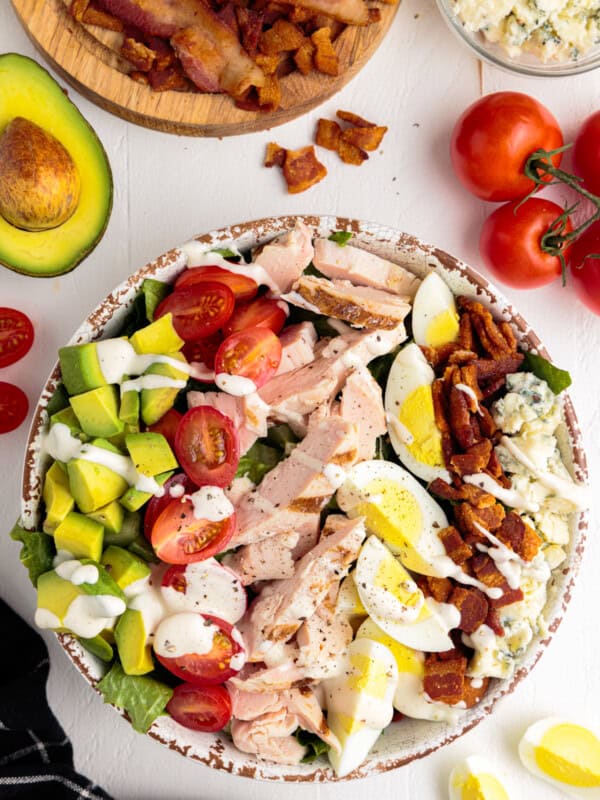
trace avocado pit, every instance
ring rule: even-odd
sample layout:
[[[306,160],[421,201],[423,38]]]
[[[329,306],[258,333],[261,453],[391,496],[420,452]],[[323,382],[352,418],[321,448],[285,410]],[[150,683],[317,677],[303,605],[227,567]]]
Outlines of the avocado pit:
[[[78,205],[80,194],[80,178],[78,170],[70,154],[57,138],[36,124],[22,117],[16,117],[9,122],[0,138],[0,213],[5,220],[15,227],[29,231],[42,231],[58,227],[63,224],[72,216]]]

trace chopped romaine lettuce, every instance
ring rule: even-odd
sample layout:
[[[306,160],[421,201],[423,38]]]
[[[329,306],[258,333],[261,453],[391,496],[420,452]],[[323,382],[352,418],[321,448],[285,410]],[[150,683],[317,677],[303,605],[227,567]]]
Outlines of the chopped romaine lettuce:
[[[146,303],[144,294],[141,291],[134,300],[129,310],[121,328],[117,335],[130,337],[134,333],[141,328],[147,325],[146,312]]]
[[[266,439],[266,442],[270,445],[285,451],[289,444],[294,445],[300,440],[293,432],[289,425],[283,423],[269,427]]]
[[[288,324],[294,324],[306,321],[313,323],[319,338],[328,337],[334,337],[339,335],[339,332],[330,326],[325,316],[315,313],[297,306],[290,305],[290,313],[288,319]]]
[[[218,248],[211,251],[219,255],[224,259],[229,259],[234,260],[238,262],[241,260],[239,254],[228,248]]]
[[[320,756],[325,754],[329,751],[329,746],[315,734],[309,732],[300,728],[295,731],[294,735],[298,742],[307,748],[306,754],[302,759],[302,763],[312,763]]]
[[[572,384],[571,376],[567,370],[560,369],[543,357],[527,351],[522,365],[522,369],[531,372],[539,378],[545,381],[553,393],[557,395]]]
[[[98,684],[98,688],[103,695],[106,703],[110,703],[126,711],[135,730],[142,733],[146,733],[152,724],[165,710],[166,705],[172,697],[173,691],[169,686],[147,676],[132,676],[125,673],[120,663],[115,662],[109,671]]]
[[[346,231],[334,231],[328,238],[329,240],[334,242],[341,247],[345,246],[352,237],[353,233]]]
[[[278,464],[282,457],[282,451],[269,446],[257,440],[252,446],[240,459],[236,475],[236,477],[248,477],[254,484],[258,484],[268,472]]]
[[[20,560],[28,570],[31,582],[36,586],[39,576],[53,568],[53,558],[56,552],[53,537],[42,532],[28,531],[21,527],[17,522],[10,533],[12,539],[23,542],[20,554]]]
[[[160,303],[167,295],[171,289],[169,285],[154,279],[144,279],[141,289],[143,294],[145,303],[145,314],[148,322],[152,322],[154,318],[154,313],[157,307]]]
[[[385,354],[374,359],[369,363],[368,368],[379,385],[385,390],[388,375],[394,360],[397,354],[398,350],[397,348],[395,351]]]
[[[104,662],[109,663],[113,660],[114,656],[113,648],[106,639],[104,639],[102,635],[98,635],[92,638],[88,638],[78,637],[81,644],[91,653]]]
[[[312,262],[304,269],[303,274],[307,276],[311,276],[319,278],[325,278],[326,276],[316,268]]]

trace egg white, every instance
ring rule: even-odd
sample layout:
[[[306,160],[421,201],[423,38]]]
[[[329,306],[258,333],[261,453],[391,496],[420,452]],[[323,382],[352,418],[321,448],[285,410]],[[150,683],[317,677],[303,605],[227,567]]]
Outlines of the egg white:
[[[453,648],[454,644],[449,635],[450,631],[458,626],[460,619],[460,613],[454,605],[436,602],[433,598],[426,598],[419,616],[416,621],[409,623],[394,622],[379,616],[370,615],[374,622],[394,639],[407,647],[428,652],[444,652]]]
[[[509,796],[505,788],[488,760],[478,755],[468,757],[455,766],[449,778],[449,800],[468,800],[476,795],[472,792],[477,791],[477,797],[481,800],[509,800]]]
[[[459,327],[455,301],[452,292],[440,276],[432,271],[421,283],[414,298],[412,312],[412,328],[414,341],[420,345],[435,347],[457,340]]]

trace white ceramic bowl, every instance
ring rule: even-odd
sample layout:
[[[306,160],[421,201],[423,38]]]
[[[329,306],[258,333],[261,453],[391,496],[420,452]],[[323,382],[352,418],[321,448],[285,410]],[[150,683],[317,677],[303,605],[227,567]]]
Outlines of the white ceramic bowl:
[[[585,515],[579,515],[573,528],[567,559],[553,575],[546,612],[550,634],[533,640],[513,677],[508,681],[492,681],[487,694],[479,705],[467,711],[456,724],[448,724],[406,719],[390,726],[379,740],[362,766],[341,780],[350,780],[393,769],[425,756],[469,730],[491,712],[496,702],[524,679],[545,650],[564,613],[570,598],[584,546],[586,525]],[[547,355],[537,336],[500,293],[474,270],[452,256],[407,234],[377,224],[327,216],[303,216],[302,220],[317,235],[327,235],[334,230],[353,231],[353,243],[406,266],[421,276],[432,269],[438,271],[456,293],[475,297],[491,309],[496,317],[509,320],[523,347]],[[172,749],[206,765],[238,775],[259,779],[297,781],[339,781],[325,761],[293,766],[282,766],[262,761],[241,752],[223,735],[198,733],[180,726],[167,716],[162,716],[153,725],[148,734]],[[81,325],[71,339],[70,344],[116,335],[144,279],[150,277],[169,282],[184,269],[185,260],[181,250],[173,249],[141,269],[114,290]],[[57,364],[43,390],[32,423],[25,460],[22,506],[22,520],[26,528],[34,529],[38,523],[42,481],[46,465],[40,454],[40,443],[47,421],[46,406],[60,377]],[[196,237],[208,250],[233,246],[246,250],[266,242],[294,225],[296,218],[288,216],[260,220],[226,228]],[[93,688],[107,667],[90,654],[72,636],[61,634],[58,638],[66,653]],[[565,397],[565,412],[569,432],[566,453],[577,479],[586,480],[587,472],[577,422],[569,399]]]

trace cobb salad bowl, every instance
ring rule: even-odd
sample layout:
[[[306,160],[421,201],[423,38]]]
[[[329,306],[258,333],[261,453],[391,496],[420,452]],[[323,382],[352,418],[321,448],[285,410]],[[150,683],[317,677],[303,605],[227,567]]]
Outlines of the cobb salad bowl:
[[[426,756],[470,730],[492,712],[496,703],[515,689],[528,675],[549,644],[565,613],[575,582],[585,543],[586,515],[583,511],[573,516],[565,560],[554,570],[548,583],[544,614],[547,624],[527,645],[512,676],[505,680],[492,679],[487,692],[478,704],[465,710],[454,722],[434,722],[406,717],[388,726],[360,766],[342,778],[338,778],[325,759],[289,766],[273,763],[239,751],[225,733],[202,733],[184,728],[167,715],[159,716],[149,729],[148,735],[175,751],[206,766],[254,779],[317,782],[355,779],[394,769]],[[490,310],[495,318],[509,323],[522,349],[547,357],[543,344],[524,319],[507,301],[498,290],[473,269],[451,255],[408,234],[373,223],[331,216],[284,216],[244,223],[197,236],[195,240],[196,252],[237,247],[242,253],[264,244],[293,227],[298,220],[305,224],[314,236],[328,236],[335,231],[351,231],[353,244],[401,265],[422,278],[432,271],[439,273],[455,296],[464,295],[477,300]],[[99,304],[75,332],[68,344],[79,344],[118,335],[146,277],[170,283],[186,268],[186,257],[181,249],[175,247],[134,273]],[[47,405],[61,379],[58,362],[42,390],[34,415],[25,455],[22,502],[22,526],[28,530],[39,530],[41,524],[43,479],[49,463],[42,446],[48,423]],[[586,462],[576,417],[569,398],[564,396],[563,403],[566,436],[561,444],[561,455],[572,476],[581,483],[586,481]],[[74,635],[57,633],[61,646],[91,688],[95,689],[107,670],[107,665],[86,650]]]

